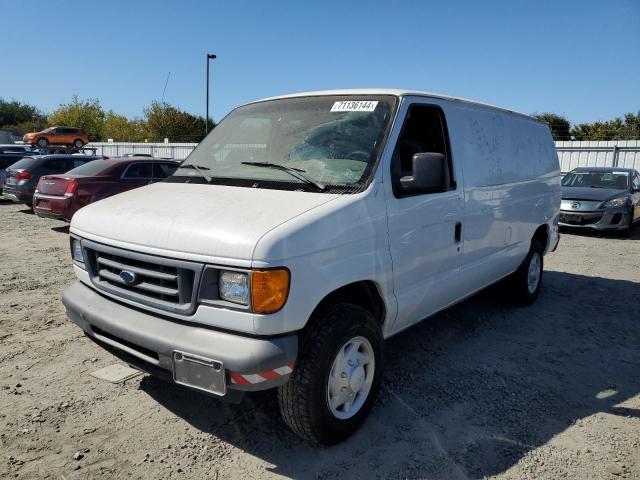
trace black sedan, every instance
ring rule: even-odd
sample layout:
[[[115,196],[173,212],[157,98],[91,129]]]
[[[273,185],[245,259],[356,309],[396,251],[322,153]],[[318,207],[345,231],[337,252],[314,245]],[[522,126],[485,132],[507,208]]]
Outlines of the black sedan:
[[[640,220],[640,173],[632,169],[608,167],[583,167],[572,170],[562,179],[562,198],[559,225],[565,227],[578,227],[605,230],[625,230],[631,228],[632,224]]]

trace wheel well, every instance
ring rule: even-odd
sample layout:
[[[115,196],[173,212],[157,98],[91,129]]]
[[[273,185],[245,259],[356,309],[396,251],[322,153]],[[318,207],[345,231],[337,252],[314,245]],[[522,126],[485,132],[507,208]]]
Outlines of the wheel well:
[[[531,240],[536,240],[543,246],[543,251],[546,251],[549,236],[548,231],[548,225],[540,225],[536,230]]]
[[[375,284],[371,281],[359,281],[344,286],[328,294],[316,307],[313,313],[328,305],[344,302],[356,305],[370,312],[381,325],[384,321],[385,315],[385,307],[381,296]]]

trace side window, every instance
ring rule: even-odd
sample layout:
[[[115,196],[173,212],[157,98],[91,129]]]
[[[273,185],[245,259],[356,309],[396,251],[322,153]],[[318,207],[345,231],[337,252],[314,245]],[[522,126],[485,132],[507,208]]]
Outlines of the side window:
[[[632,188],[635,190],[640,190],[640,174],[636,173],[633,177],[632,182]]]
[[[153,172],[155,179],[163,179],[173,174],[176,170],[178,165],[171,163],[155,163],[153,167],[154,167]]]
[[[68,159],[64,158],[54,158],[47,160],[44,166],[44,171],[47,173],[63,173],[69,170],[71,168],[66,168],[70,165]]]
[[[426,105],[413,105],[408,110],[401,133],[392,158],[391,173],[394,194],[397,198],[403,196],[400,187],[400,178],[413,175],[413,155],[420,153],[436,153],[444,155],[447,161],[448,179],[453,180],[453,175],[446,124],[443,111],[439,107]],[[452,187],[454,182],[450,182]]]
[[[130,165],[127,169],[124,174],[124,178],[127,179],[137,180],[144,179],[150,179],[152,175],[152,169],[150,163],[135,163]]]
[[[84,160],[80,159],[73,159],[73,166],[70,168],[75,168],[84,165],[86,162]]]

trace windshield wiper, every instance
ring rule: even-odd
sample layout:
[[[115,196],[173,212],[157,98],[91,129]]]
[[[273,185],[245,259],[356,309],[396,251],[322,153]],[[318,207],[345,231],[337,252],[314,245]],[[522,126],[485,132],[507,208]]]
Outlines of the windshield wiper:
[[[187,168],[195,169],[207,182],[207,183],[211,183],[212,179],[211,177],[204,172],[204,170],[210,170],[210,168],[205,166],[201,166],[194,164],[183,164],[178,167],[178,169]]]
[[[298,168],[291,167],[280,164],[269,162],[242,162],[240,164],[260,167],[277,169],[286,172],[304,182],[311,185],[315,186],[318,190],[323,191],[327,188],[325,185],[313,179],[305,174],[305,170]]]

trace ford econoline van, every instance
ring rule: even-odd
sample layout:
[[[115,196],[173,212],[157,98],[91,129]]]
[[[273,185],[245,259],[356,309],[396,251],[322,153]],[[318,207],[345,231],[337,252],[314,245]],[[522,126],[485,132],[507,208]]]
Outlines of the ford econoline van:
[[[68,315],[92,340],[133,366],[186,387],[236,401],[244,392],[277,388],[282,417],[294,432],[313,444],[336,444],[356,430],[370,412],[381,383],[385,339],[505,278],[508,297],[526,305],[538,297],[543,279],[543,256],[557,247],[560,183],[558,158],[548,127],[534,118],[504,109],[440,95],[398,90],[348,90],[296,94],[259,101],[236,108],[209,134],[167,180],[94,203],[78,211],[71,222],[71,254],[78,281],[66,289],[62,298]]]

